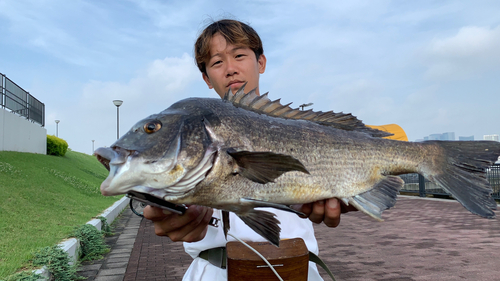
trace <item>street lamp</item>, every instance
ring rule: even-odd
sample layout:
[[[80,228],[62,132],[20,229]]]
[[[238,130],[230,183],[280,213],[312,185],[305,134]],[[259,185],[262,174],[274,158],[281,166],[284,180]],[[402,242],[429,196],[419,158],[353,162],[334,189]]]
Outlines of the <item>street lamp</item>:
[[[60,121],[61,120],[55,120],[56,126],[56,137],[58,137],[58,125]]]
[[[96,140],[92,140],[92,154],[93,154],[95,150],[94,149],[94,141]]]
[[[123,101],[121,100],[113,100],[114,105],[117,107],[117,139],[119,139],[119,107],[122,105]]]
[[[301,107],[303,112],[304,108],[304,107],[308,107],[314,104],[312,103],[306,103],[308,104],[303,104],[298,107]]]

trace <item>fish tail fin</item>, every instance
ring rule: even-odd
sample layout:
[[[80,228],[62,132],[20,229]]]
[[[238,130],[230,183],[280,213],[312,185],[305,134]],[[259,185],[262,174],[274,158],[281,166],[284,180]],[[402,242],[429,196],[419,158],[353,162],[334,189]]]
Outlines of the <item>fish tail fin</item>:
[[[428,141],[423,144],[427,144],[435,148],[440,148],[445,152],[441,154],[445,158],[434,157],[428,166],[422,168],[421,174],[429,180],[437,184],[459,201],[470,212],[485,218],[494,218],[497,205],[491,195],[492,191],[491,187],[486,177],[486,169],[490,167],[498,158],[500,154],[500,142],[490,141]]]
[[[381,215],[384,210],[391,208],[395,205],[397,195],[399,194],[399,190],[403,187],[404,181],[400,177],[391,175],[387,176],[382,176],[372,189],[356,196],[344,199],[343,200],[357,208],[359,210],[379,221],[383,221]]]

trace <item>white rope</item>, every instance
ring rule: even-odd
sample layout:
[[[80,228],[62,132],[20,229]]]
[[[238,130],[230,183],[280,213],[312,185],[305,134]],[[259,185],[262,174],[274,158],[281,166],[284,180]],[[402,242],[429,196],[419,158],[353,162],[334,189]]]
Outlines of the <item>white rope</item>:
[[[229,233],[227,234],[240,242],[257,254],[270,268],[278,278],[280,281],[284,281],[283,280],[274,268],[265,257],[252,247],[240,239]]]

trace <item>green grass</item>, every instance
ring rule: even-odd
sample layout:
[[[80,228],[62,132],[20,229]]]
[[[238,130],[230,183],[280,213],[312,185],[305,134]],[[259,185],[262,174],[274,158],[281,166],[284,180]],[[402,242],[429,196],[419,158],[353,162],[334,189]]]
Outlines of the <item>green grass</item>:
[[[107,176],[107,170],[92,156],[68,150],[64,157],[5,151],[0,151],[0,279],[28,266],[31,253],[39,248],[56,244],[73,232],[75,227],[85,223],[113,204],[119,197],[105,197],[100,194],[99,187],[101,183]]]

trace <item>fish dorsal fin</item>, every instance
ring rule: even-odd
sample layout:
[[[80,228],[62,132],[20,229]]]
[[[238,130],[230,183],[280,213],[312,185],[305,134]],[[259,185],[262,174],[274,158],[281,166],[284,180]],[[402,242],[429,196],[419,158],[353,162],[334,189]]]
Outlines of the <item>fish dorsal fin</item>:
[[[318,124],[348,131],[362,131],[374,137],[385,137],[393,134],[368,127],[360,120],[351,114],[342,112],[336,113],[332,111],[324,112],[321,111],[317,112],[310,110],[303,111],[298,108],[294,109],[290,107],[290,103],[282,105],[279,99],[272,101],[268,98],[268,92],[261,96],[257,95],[255,89],[245,94],[244,90],[246,83],[233,95],[230,90],[226,93],[223,99],[231,102],[234,106],[238,107],[261,114],[279,118],[311,121]]]

